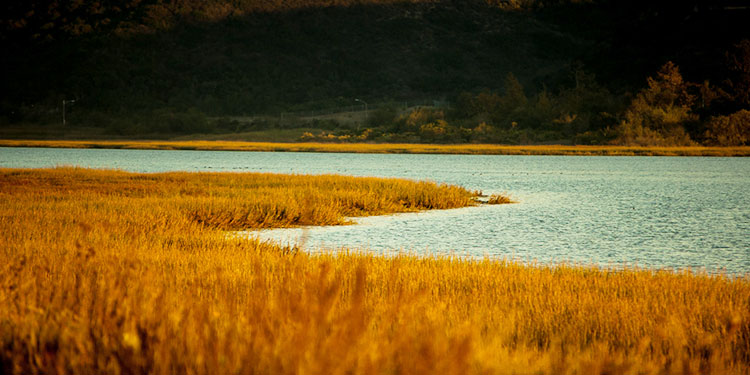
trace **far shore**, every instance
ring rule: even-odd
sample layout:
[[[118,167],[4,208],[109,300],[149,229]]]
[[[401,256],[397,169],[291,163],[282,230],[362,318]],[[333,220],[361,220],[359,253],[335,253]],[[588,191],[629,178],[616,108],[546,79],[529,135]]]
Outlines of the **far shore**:
[[[750,156],[750,146],[728,147],[705,147],[701,146],[679,147],[598,146],[568,145],[507,145],[485,144],[420,144],[374,143],[284,143],[229,141],[152,141],[52,140],[0,140],[0,147],[30,147],[75,148],[126,149],[162,150],[242,151],[271,152],[322,152],[345,153],[397,153],[420,154],[463,154],[486,155],[569,155],[592,156],[704,156],[745,157]]]

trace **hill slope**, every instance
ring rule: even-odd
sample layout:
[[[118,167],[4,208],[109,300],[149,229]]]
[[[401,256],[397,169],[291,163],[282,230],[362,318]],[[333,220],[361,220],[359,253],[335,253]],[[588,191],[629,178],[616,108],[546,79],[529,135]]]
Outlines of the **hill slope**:
[[[459,92],[486,89],[503,92],[506,74],[513,73],[528,91],[535,92],[544,86],[553,92],[572,83],[573,65],[597,74],[599,81],[613,92],[636,90],[666,60],[676,60],[687,77],[698,81],[721,76],[725,51],[749,34],[742,22],[748,13],[680,4],[603,1],[580,4],[531,1],[525,3],[474,1],[366,1],[232,2],[218,1],[125,1],[97,3],[99,8],[43,2],[13,2],[3,20],[2,48],[8,52],[1,58],[2,76],[1,123],[58,121],[61,100],[76,99],[72,117],[87,115],[85,122],[94,125],[105,117],[153,116],[154,111],[231,116],[328,107],[352,104],[355,97],[373,101],[425,98],[453,99]]]

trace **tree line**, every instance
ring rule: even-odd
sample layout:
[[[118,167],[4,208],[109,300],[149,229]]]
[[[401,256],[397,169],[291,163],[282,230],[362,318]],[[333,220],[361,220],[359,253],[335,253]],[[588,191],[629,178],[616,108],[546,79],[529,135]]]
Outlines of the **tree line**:
[[[666,63],[652,76],[647,78],[645,87],[635,94],[616,95],[597,82],[595,76],[577,68],[571,74],[571,85],[552,92],[545,88],[531,95],[511,72],[506,76],[503,92],[485,90],[477,93],[463,92],[457,95],[448,108],[440,109],[423,107],[399,115],[392,109],[382,109],[373,114],[364,130],[354,133],[350,130],[331,131],[304,135],[305,140],[359,140],[456,143],[468,142],[483,143],[511,143],[570,142],[580,144],[606,144],[652,146],[687,146],[699,144],[725,146],[750,145],[750,40],[743,40],[726,54],[726,78],[715,85],[709,81],[691,82],[684,80],[678,66],[671,61]]]

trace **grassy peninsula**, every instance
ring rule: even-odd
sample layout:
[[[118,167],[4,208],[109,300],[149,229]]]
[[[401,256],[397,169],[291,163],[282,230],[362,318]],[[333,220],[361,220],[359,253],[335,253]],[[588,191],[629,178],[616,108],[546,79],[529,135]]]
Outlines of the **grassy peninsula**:
[[[468,260],[447,257],[429,258],[406,255],[383,257],[343,252],[311,255],[292,248],[227,236],[226,230],[311,224],[341,224],[344,216],[468,206],[476,194],[457,187],[393,179],[224,173],[174,173],[146,174],[67,168],[33,170],[2,169],[0,177],[0,372],[12,374],[43,373],[218,374],[222,373],[327,374],[683,374],[701,373],[746,374],[750,371],[750,283],[748,279],[646,270],[605,270],[584,267],[525,265],[499,260]]]

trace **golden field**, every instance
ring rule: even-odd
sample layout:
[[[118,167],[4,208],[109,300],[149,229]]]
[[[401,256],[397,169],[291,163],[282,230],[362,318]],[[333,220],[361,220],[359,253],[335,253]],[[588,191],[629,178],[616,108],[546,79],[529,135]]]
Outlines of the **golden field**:
[[[135,149],[236,151],[325,152],[352,153],[398,153],[431,154],[522,155],[642,156],[750,156],[750,146],[726,147],[654,147],[608,146],[527,145],[521,146],[482,144],[439,145],[435,144],[381,144],[359,143],[287,143],[224,141],[99,141],[37,140],[0,140],[0,147],[44,147],[67,148],[102,148]]]
[[[298,225],[345,223],[347,216],[473,205],[476,193],[455,187],[400,180],[330,176],[290,176],[263,174],[160,173],[148,174],[63,168],[39,170],[0,169],[0,374],[570,374],[750,374],[750,279],[643,270],[602,270],[590,267],[526,265],[505,261],[405,255],[386,257],[344,252],[312,255],[287,247],[228,236],[226,230]]]

